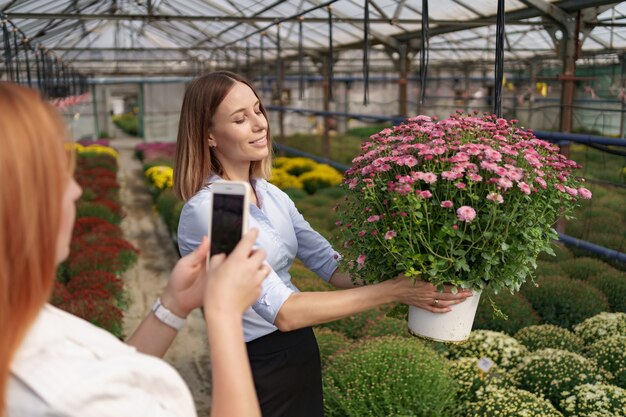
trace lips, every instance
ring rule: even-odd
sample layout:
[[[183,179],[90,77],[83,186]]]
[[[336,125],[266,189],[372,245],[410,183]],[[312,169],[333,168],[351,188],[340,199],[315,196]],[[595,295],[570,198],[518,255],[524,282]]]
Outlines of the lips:
[[[260,138],[249,142],[251,144],[257,144],[262,142],[266,140],[266,136],[264,136]]]

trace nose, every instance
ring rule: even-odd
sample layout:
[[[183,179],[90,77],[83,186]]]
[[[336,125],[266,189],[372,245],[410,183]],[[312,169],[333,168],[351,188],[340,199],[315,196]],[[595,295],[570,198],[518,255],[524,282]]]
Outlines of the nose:
[[[268,124],[266,119],[263,113],[258,114],[258,116],[255,112],[253,120],[253,129],[256,131],[261,131],[266,129]]]

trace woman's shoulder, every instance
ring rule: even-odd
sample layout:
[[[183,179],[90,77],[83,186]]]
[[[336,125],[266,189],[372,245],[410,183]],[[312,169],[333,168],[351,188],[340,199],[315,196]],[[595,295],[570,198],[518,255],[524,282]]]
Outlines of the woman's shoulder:
[[[291,201],[290,197],[282,190],[273,184],[266,180],[258,177],[255,181],[255,186],[259,189],[264,190],[268,194],[274,197],[279,199]]]
[[[11,380],[9,398],[36,398],[45,409],[76,412],[61,415],[96,415],[87,411],[93,411],[104,404],[93,404],[106,398],[114,398],[129,409],[141,404],[159,403],[159,400],[150,387],[141,384],[142,379],[156,386],[165,386],[183,397],[187,395],[187,389],[175,370],[159,359],[138,353],[134,348],[125,344],[111,334],[77,317],[51,306],[45,305],[17,352],[11,365]],[[85,406],[83,414],[79,410]],[[101,415],[114,415],[109,412]]]

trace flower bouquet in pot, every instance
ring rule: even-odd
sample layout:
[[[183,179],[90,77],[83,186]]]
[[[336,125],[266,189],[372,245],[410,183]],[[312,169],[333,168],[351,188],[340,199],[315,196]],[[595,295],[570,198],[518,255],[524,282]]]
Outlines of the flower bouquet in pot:
[[[475,296],[453,307],[452,312],[437,314],[411,307],[409,311],[409,330],[415,334],[441,341],[463,341],[469,336],[480,293],[487,285],[496,292],[503,290],[517,291],[534,270],[538,254],[543,251],[552,253],[551,243],[557,236],[553,226],[558,216],[567,216],[575,207],[578,198],[591,198],[591,194],[572,173],[580,166],[558,153],[558,147],[538,139],[530,132],[516,127],[516,122],[490,116],[472,117],[459,113],[438,122],[426,116],[411,117],[404,124],[383,130],[362,145],[362,153],[354,158],[352,167],[345,173],[344,186],[348,192],[345,202],[339,206],[339,237],[343,244],[343,266],[355,278],[367,283],[376,283],[401,274],[430,282],[442,290],[445,284],[474,291]]]

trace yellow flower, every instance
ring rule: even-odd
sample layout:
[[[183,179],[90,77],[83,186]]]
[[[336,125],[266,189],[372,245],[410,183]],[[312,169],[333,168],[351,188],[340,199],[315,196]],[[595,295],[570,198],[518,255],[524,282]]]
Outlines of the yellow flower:
[[[76,148],[79,154],[87,153],[91,153],[106,154],[118,159],[119,155],[117,151],[111,147],[100,145],[95,144],[84,147],[82,145],[76,144],[82,148]]]
[[[157,189],[164,190],[171,189],[173,186],[173,168],[168,166],[154,166],[147,169],[144,174],[149,180]]]
[[[292,188],[303,189],[303,184],[297,177],[290,174],[283,169],[279,168],[274,168],[272,171],[272,175],[269,182],[282,189],[288,188]]]

